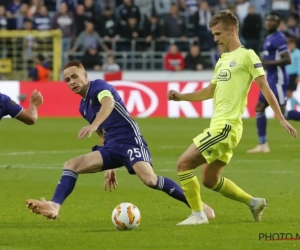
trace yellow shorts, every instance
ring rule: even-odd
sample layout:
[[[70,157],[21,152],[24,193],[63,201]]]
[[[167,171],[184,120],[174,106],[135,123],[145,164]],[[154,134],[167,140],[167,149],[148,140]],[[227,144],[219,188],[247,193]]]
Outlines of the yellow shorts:
[[[233,155],[232,149],[236,147],[241,139],[242,133],[242,129],[240,128],[233,127],[227,124],[219,124],[221,125],[211,127],[204,130],[204,132],[195,137],[193,140],[200,153],[204,156],[208,163],[218,160],[225,162],[227,164],[229,163]]]

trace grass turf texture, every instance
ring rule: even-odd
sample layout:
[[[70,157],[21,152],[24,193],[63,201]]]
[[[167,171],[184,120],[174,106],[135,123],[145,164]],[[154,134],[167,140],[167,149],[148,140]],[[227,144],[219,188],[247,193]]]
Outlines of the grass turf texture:
[[[1,123],[0,135],[1,141],[0,164],[1,207],[0,214],[0,250],[17,250],[25,249],[36,250],[56,250],[99,249],[103,250],[160,249],[231,249],[265,249],[300,249],[300,241],[279,241],[267,242],[263,239],[259,242],[259,233],[300,233],[299,226],[300,217],[299,212],[299,166],[300,160],[299,147],[299,139],[294,139],[284,131],[276,120],[269,120],[268,134],[271,154],[247,155],[246,150],[256,145],[257,141],[256,135],[255,120],[244,120],[244,131],[242,140],[234,152],[234,157],[224,172],[225,176],[253,195],[268,198],[269,206],[265,212],[261,223],[253,223],[251,215],[246,206],[230,200],[202,187],[202,199],[215,209],[217,218],[207,225],[197,226],[174,226],[186,218],[191,212],[184,204],[170,198],[162,192],[147,188],[134,176],[129,175],[124,167],[117,170],[119,185],[112,193],[103,191],[103,173],[80,175],[74,191],[64,204],[57,221],[51,221],[31,213],[25,206],[25,199],[45,197],[50,199],[60,178],[63,163],[70,158],[89,151],[98,141],[96,135],[89,139],[77,141],[77,133],[81,127],[86,125],[85,121],[78,119],[40,119],[35,126],[26,126],[10,119],[3,119]],[[178,182],[175,167],[176,162],[181,153],[191,144],[192,138],[209,125],[209,120],[203,119],[140,119],[137,120],[150,148],[156,173],[171,178]],[[121,232],[115,229],[111,221],[111,213],[114,207],[121,202],[131,202],[139,207],[142,217],[141,224],[136,230]],[[200,171],[196,170],[199,178]],[[293,124],[299,128],[298,124]]]

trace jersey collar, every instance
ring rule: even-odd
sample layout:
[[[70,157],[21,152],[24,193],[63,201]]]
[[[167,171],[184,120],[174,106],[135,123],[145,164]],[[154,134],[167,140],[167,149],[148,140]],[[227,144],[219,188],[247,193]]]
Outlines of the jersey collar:
[[[85,97],[82,99],[85,100],[88,94],[91,84],[90,80],[89,83],[89,85],[87,90],[86,93]]]

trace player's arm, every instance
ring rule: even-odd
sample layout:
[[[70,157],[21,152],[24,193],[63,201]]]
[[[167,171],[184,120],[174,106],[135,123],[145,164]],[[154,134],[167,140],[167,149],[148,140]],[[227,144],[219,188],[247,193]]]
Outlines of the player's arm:
[[[114,101],[112,93],[108,90],[104,90],[100,92],[97,97],[101,105],[101,107],[96,117],[91,125],[96,127],[98,128],[108,117],[110,115],[114,108]]]
[[[28,109],[25,109],[21,106],[12,100],[7,96],[5,96],[6,101],[5,103],[5,107],[8,115],[9,115],[13,118],[15,118],[20,121],[28,125],[36,124],[35,123],[38,118],[37,111],[38,106],[42,105],[43,99],[41,93],[35,90],[34,90],[31,95],[30,100],[30,105]]]
[[[265,67],[266,66],[272,66],[270,65],[277,66],[285,66],[291,64],[291,60],[290,53],[287,51],[284,52],[280,54],[280,59],[276,60],[265,60],[263,59],[262,61]]]
[[[101,105],[101,107],[94,120],[90,125],[81,129],[78,134],[78,139],[80,140],[87,134],[89,139],[91,137],[92,133],[97,131],[99,127],[109,116],[113,110],[114,108],[114,99],[112,93],[108,90],[102,90],[97,96],[98,101]]]
[[[38,118],[38,116],[37,107],[31,104],[30,105],[28,109],[22,109],[21,111],[15,118],[20,121],[28,125],[32,125],[35,124]]]
[[[167,95],[168,100],[179,101],[186,101],[193,102],[202,101],[213,98],[215,89],[216,88],[216,84],[212,83],[211,82],[208,86],[200,90],[190,93],[186,93],[182,94],[176,91],[172,90],[169,91]]]
[[[15,118],[24,123],[28,125],[32,125],[35,124],[38,118],[38,108],[43,102],[43,97],[39,91],[35,90],[34,90],[31,95],[30,100],[30,104],[28,109],[22,109],[21,111]]]
[[[275,60],[262,60],[264,66],[272,66],[270,65],[277,66],[285,66],[291,64],[291,59],[289,51],[287,44],[286,39],[282,37],[280,37],[274,41],[274,45],[279,53],[280,54],[280,58]]]
[[[266,99],[268,103],[274,112],[277,118],[278,118],[281,120],[285,120],[285,119],[281,111],[280,107],[276,98],[273,92],[270,88],[266,78],[264,75],[263,75],[256,78],[255,79],[256,84],[258,85],[262,93]]]
[[[279,106],[277,100],[272,91],[270,88],[265,76],[265,71],[264,71],[262,63],[254,51],[249,50],[245,59],[245,64],[247,68],[253,79],[255,79],[256,84],[258,85],[262,93],[278,118],[281,120],[283,119],[284,121],[284,116],[283,116]]]
[[[279,120],[281,124],[285,129],[288,132],[294,137],[297,137],[297,132],[292,126],[292,125],[287,122],[282,113],[279,106],[278,102],[270,88],[265,76],[265,73],[262,66],[262,63],[254,51],[249,51],[246,56],[245,59],[245,65],[248,69],[248,70],[252,77],[253,80],[254,78],[261,91],[268,103],[271,107]]]

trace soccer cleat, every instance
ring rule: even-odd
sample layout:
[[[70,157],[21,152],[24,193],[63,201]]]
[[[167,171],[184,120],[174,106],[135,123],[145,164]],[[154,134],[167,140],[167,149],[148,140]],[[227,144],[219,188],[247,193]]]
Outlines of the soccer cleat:
[[[252,213],[253,217],[255,221],[261,221],[262,215],[264,210],[265,210],[268,205],[267,200],[264,198],[253,198],[254,202],[255,200],[255,205],[249,207]]]
[[[60,206],[60,205],[56,203],[51,201],[47,201],[43,198],[40,200],[42,201],[31,199],[26,200],[26,204],[29,209],[33,212],[37,214],[41,214],[47,218],[48,219],[55,220],[57,217],[59,212]]]
[[[260,144],[258,145],[254,148],[247,151],[247,153],[269,153],[270,151],[268,144],[269,143],[263,143],[265,144]]]
[[[187,219],[177,224],[178,225],[194,225],[207,224],[209,223],[207,218],[204,212],[202,215],[197,215],[196,213],[192,213]]]
[[[209,206],[207,204],[203,203],[202,202],[204,212],[206,215],[208,220],[209,219],[214,219],[216,217],[215,214],[214,210]]]

